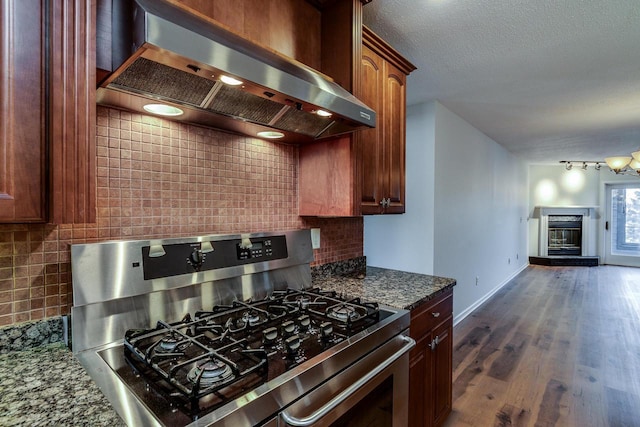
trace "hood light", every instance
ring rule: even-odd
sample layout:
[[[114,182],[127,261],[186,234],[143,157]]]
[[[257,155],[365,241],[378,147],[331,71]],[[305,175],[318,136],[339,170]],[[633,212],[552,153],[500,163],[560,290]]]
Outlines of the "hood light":
[[[241,85],[243,82],[230,76],[222,75],[220,76],[220,80],[224,83],[229,85],[236,86]]]
[[[164,104],[147,104],[143,106],[144,110],[150,113],[165,116],[179,116],[185,113],[181,109],[176,107]]]
[[[264,138],[271,139],[278,139],[284,137],[284,135],[282,132],[270,131],[262,131],[257,133],[257,136]]]
[[[332,115],[333,114],[329,112],[324,110],[319,109],[315,112],[318,116],[325,117],[331,117]]]

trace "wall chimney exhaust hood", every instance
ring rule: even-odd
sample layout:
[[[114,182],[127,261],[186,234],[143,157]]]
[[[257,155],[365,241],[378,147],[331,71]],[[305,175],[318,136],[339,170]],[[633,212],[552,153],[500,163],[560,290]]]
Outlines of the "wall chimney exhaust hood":
[[[376,114],[349,92],[318,72],[294,60],[254,44],[221,27],[202,15],[188,12],[172,0],[113,0],[111,26],[111,74],[100,83],[97,92],[97,103],[143,113],[145,105],[160,103],[179,108],[184,113],[171,119],[209,126],[247,135],[256,136],[259,131],[282,133],[284,142],[302,143],[375,126]],[[220,81],[223,75],[243,82],[236,85],[227,84]]]

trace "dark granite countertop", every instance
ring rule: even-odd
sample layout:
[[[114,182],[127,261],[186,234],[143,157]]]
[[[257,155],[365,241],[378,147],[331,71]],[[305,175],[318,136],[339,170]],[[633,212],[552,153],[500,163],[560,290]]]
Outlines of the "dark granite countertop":
[[[125,426],[123,422],[69,349],[61,342],[50,343],[52,338],[59,339],[61,322],[57,319],[26,326],[13,328],[0,335],[4,350],[0,353],[0,426]],[[411,309],[433,298],[455,285],[455,279],[444,278],[372,267],[366,267],[366,277],[330,275],[313,276],[313,285],[398,308]],[[20,343],[29,343],[33,336],[43,340],[44,345],[19,350]]]
[[[360,297],[365,300],[374,301],[388,306],[410,310],[415,308],[424,302],[431,300],[452,287],[457,283],[455,279],[434,276],[373,267],[366,267],[366,277],[333,275],[325,276],[317,276],[313,278],[313,285],[324,289],[333,290],[352,297]]]
[[[0,426],[125,426],[123,422],[98,388],[85,371],[69,349],[62,342],[19,351],[12,351],[0,355]]]

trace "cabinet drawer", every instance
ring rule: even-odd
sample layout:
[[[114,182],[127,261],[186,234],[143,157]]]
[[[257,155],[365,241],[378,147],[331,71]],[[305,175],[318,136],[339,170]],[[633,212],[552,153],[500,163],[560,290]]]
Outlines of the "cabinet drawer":
[[[444,320],[452,315],[453,304],[452,289],[445,293],[413,310],[411,313],[410,334],[413,339],[418,339],[431,330]]]

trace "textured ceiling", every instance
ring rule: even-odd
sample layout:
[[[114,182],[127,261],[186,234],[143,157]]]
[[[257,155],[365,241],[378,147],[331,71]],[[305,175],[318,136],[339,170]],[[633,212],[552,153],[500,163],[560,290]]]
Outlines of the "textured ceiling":
[[[611,155],[627,154],[640,148],[640,0],[375,0],[364,7],[364,22],[418,67],[409,77],[407,100],[409,105],[432,100],[437,100],[517,156],[531,163],[552,163],[562,160],[599,160]]]

